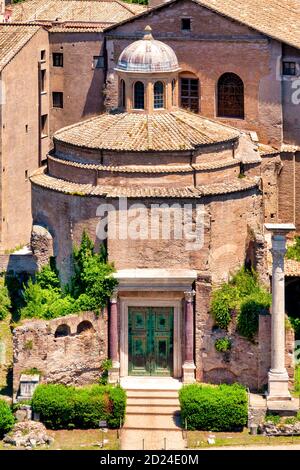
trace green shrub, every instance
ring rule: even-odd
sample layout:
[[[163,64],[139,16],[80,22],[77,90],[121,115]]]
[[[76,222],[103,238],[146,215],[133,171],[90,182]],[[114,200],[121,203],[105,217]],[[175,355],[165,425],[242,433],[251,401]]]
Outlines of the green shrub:
[[[2,436],[7,433],[11,430],[13,426],[15,421],[14,418],[12,411],[10,407],[5,401],[0,399],[0,437],[4,437]]]
[[[248,416],[247,395],[245,388],[239,384],[214,386],[195,384],[183,386],[179,393],[179,397],[181,409],[181,417],[183,425],[187,424],[188,429],[193,430],[226,431],[236,430],[242,428],[246,425]]]
[[[93,428],[99,427],[99,420],[106,420],[110,427],[118,427],[120,423],[124,420],[126,404],[126,394],[124,390],[119,387],[114,388],[110,386],[95,385],[88,387],[82,387],[78,388],[56,384],[42,385],[37,386],[32,399],[32,408],[34,412],[40,413],[41,420],[47,427],[52,429]]]
[[[102,385],[107,385],[108,381],[108,377],[109,371],[112,367],[112,360],[110,359],[106,359],[102,361],[101,366],[101,375],[99,379],[99,384]]]
[[[300,395],[300,364],[298,364],[295,369],[295,378],[294,389],[297,394]]]
[[[243,268],[236,273],[228,283],[224,284],[213,292],[211,306],[211,311],[216,323],[220,328],[227,329],[230,323],[234,309],[238,314],[237,323],[237,328],[240,334],[251,340],[252,340],[258,328],[258,322],[259,314],[263,314],[268,312],[271,302],[271,295],[262,288],[259,284],[257,274],[252,270],[250,271]]]
[[[265,417],[265,422],[270,422],[275,425],[279,425],[281,421],[281,416],[275,414],[269,413],[267,413]]]
[[[291,325],[294,330],[295,334],[296,337],[300,337],[300,318],[289,317],[288,319]]]
[[[212,296],[211,311],[215,319],[216,324],[221,328],[226,330],[231,320],[231,312],[236,308],[238,301],[238,292],[236,288],[231,286],[232,285],[224,284],[220,288],[214,291]]]
[[[237,319],[237,329],[240,334],[244,336],[252,341],[258,329],[259,321],[259,314],[268,314],[271,301],[271,295],[266,292],[261,290],[253,293],[248,296],[241,302],[240,307],[239,313]]]
[[[227,337],[223,337],[218,339],[215,341],[215,349],[219,352],[226,352],[230,350],[231,350],[232,343],[230,339]]]
[[[96,311],[105,305],[113,290],[117,284],[117,280],[113,278],[114,266],[106,262],[106,254],[102,246],[100,253],[94,253],[94,246],[85,231],[79,248],[74,248],[73,258],[74,270],[75,273],[69,285],[62,289],[56,268],[51,263],[43,268],[36,276],[34,281],[30,279],[24,290],[23,301],[19,314],[21,318],[42,318],[47,320],[83,311],[90,310]]]
[[[5,318],[9,312],[9,310],[11,307],[11,303],[7,287],[4,283],[4,281],[3,277],[0,277],[0,320],[6,319]]]
[[[286,256],[287,259],[294,259],[298,261],[300,261],[300,237],[298,236],[297,235],[294,239],[294,241],[293,245],[287,247]]]

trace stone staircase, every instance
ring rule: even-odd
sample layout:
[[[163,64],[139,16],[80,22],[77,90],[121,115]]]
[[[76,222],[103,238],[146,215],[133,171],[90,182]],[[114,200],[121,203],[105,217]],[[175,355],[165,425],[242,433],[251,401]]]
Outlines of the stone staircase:
[[[169,381],[161,379],[153,381],[150,380],[138,381],[133,380],[125,385],[127,396],[126,419],[121,434],[121,446],[123,450],[159,450],[163,449],[174,450],[184,449],[185,445],[180,424],[180,410],[178,394],[178,390],[181,385],[178,381]]]
[[[124,428],[129,429],[149,429],[176,430],[180,429],[180,420],[179,413],[180,409],[179,405],[178,392],[177,390],[134,390],[127,390],[127,401],[126,418]]]

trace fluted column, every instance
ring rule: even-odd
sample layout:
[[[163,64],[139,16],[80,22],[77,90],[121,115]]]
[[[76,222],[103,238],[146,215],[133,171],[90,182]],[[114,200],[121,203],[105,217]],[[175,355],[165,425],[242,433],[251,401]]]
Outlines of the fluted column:
[[[184,327],[185,331],[185,349],[183,369],[183,383],[193,383],[195,380],[195,374],[194,351],[194,302],[195,290],[185,291],[185,323]]]
[[[268,375],[268,400],[283,400],[292,399],[288,387],[289,377],[285,365],[285,288],[284,265],[284,258],[286,251],[286,233],[294,228],[292,224],[266,224],[266,228],[272,231],[272,247],[271,251],[273,260],[272,269],[272,307],[271,330],[271,368]]]
[[[112,367],[109,373],[109,383],[117,383],[119,380],[119,372],[120,368],[119,357],[119,343],[118,320],[118,293],[117,289],[115,289],[110,299],[110,305],[109,328],[109,356],[112,361]]]

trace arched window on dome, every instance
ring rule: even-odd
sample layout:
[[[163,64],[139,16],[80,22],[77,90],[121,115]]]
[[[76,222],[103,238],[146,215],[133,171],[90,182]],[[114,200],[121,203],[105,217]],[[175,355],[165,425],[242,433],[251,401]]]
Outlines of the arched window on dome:
[[[217,95],[218,101],[218,116],[222,117],[237,118],[244,119],[244,86],[243,82],[239,76],[233,73],[225,73],[219,78],[218,83]]]
[[[164,101],[164,85],[161,81],[157,81],[154,85],[154,109],[161,109],[165,107]]]
[[[172,81],[172,104],[174,107],[175,103],[175,95],[176,85],[176,81],[174,78]]]
[[[134,84],[134,109],[144,109],[145,100],[144,99],[144,85],[142,82],[138,81]]]
[[[126,96],[125,81],[122,79],[121,78],[120,85],[120,106],[121,108],[125,108],[126,106]]]

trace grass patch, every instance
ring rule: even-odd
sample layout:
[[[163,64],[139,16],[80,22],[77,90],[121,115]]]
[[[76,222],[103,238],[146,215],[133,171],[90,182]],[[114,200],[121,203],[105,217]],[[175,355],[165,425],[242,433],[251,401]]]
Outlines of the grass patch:
[[[271,436],[271,437],[260,435],[250,435],[248,429],[246,428],[241,432],[236,433],[224,432],[215,432],[213,433],[201,431],[188,431],[187,438],[188,448],[194,449],[195,448],[208,448],[232,446],[251,446],[255,445],[262,446],[288,445],[293,444],[300,444],[300,436]],[[207,439],[213,434],[215,437],[215,444],[208,444]]]
[[[11,366],[13,358],[13,353],[12,334],[10,326],[11,315],[9,313],[4,320],[0,321],[0,342],[2,350],[1,355],[5,356],[4,364],[0,364],[0,395],[9,395],[11,391]]]
[[[110,441],[105,445],[103,449],[98,445],[102,442],[102,432],[98,429],[93,429],[81,430],[75,429],[77,430],[61,430],[53,431],[47,430],[47,434],[54,438],[54,442],[50,446],[46,446],[42,448],[37,447],[37,450],[99,450],[119,450],[120,448],[117,431],[115,430],[108,430],[108,432],[104,434],[104,439]],[[4,447],[3,441],[0,441],[0,450],[21,450],[22,448],[17,449],[14,447]]]

